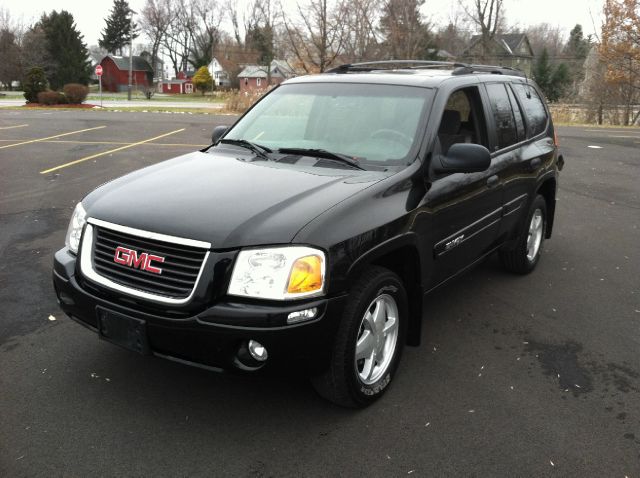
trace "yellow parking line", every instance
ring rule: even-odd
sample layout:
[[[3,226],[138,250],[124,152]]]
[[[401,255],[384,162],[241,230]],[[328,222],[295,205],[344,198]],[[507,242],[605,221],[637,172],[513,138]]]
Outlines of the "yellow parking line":
[[[149,143],[149,145],[158,146],[179,147],[192,147],[203,148],[211,145],[210,144],[195,144],[173,143]]]
[[[0,130],[12,129],[17,128],[26,127],[29,125],[27,124],[24,124],[20,125],[16,125],[12,126],[0,127]]]
[[[184,131],[187,128],[183,128],[167,133],[145,140],[129,144],[110,150],[92,155],[76,160],[51,168],[40,172],[40,174],[45,174],[68,167],[99,157],[116,152],[146,143],[171,135]]]
[[[88,131],[100,129],[107,127],[105,126],[99,126],[97,127],[89,128],[70,132],[62,134],[31,140],[17,143],[3,146],[0,146],[0,149],[3,149],[21,145],[28,144],[45,141],[47,140],[61,137]]]
[[[50,140],[42,140],[39,142],[48,143],[53,143],[76,144],[94,144],[103,145],[101,144],[108,145],[121,145],[132,144],[129,142],[122,142],[100,141],[91,141],[69,140],[57,140],[54,139]],[[21,141],[20,139],[0,139],[0,142],[10,142]]]
[[[132,143],[128,142],[99,141],[85,141],[63,140],[44,140],[43,143],[66,144],[76,144],[80,145],[84,144],[91,145],[128,145]],[[199,144],[177,143],[146,143],[146,145],[155,146],[178,147],[190,147],[203,148],[211,144]],[[21,141],[18,139],[0,139],[0,143],[7,142],[12,142]]]

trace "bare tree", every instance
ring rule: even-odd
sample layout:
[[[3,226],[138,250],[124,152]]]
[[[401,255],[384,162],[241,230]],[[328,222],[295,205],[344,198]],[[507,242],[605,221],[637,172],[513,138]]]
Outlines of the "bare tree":
[[[13,81],[20,81],[22,76],[21,67],[20,48],[15,33],[7,29],[0,29],[0,57],[3,59],[0,62],[0,86],[5,86],[11,91]]]
[[[463,9],[476,26],[481,36],[481,60],[485,61],[491,54],[493,40],[496,34],[502,26],[503,18],[503,0],[473,0],[471,8],[465,3],[460,3]]]
[[[344,42],[344,56],[347,61],[351,62],[377,58],[379,55],[380,40],[376,26],[379,20],[381,9],[379,1],[375,0],[352,0],[344,5],[345,10],[344,14],[345,22],[347,27]]]
[[[310,0],[305,7],[298,4],[297,9],[297,22],[288,18],[283,9],[281,15],[284,27],[290,40],[292,49],[301,67],[307,72],[324,71],[334,63],[336,59],[343,51],[346,34],[345,11],[344,5],[338,0]]]
[[[162,76],[157,74],[157,62],[160,48],[167,32],[171,24],[171,7],[170,0],[147,0],[142,10],[140,23],[142,30],[151,41],[151,64],[155,77]]]
[[[9,10],[0,7],[0,86],[5,86],[11,89],[13,81],[21,81],[23,65],[22,64],[22,43],[24,32],[23,26],[21,22],[17,22],[12,19]]]
[[[188,29],[191,37],[189,61],[195,69],[207,65],[212,61],[213,55],[213,51],[219,42],[221,34],[220,30],[220,26],[223,16],[219,4],[212,0],[192,0],[192,16],[189,22],[185,25]]]
[[[48,76],[56,68],[56,64],[47,47],[48,44],[45,33],[40,25],[37,24],[32,27],[23,35],[21,45],[21,63],[23,71],[26,71],[33,67],[42,67]]]
[[[560,57],[564,48],[565,42],[565,36],[563,28],[546,23],[540,23],[528,26],[524,31],[528,38],[533,51],[536,56],[540,55],[545,48],[552,59]]]
[[[169,7],[169,15],[170,21],[165,34],[161,42],[172,65],[175,75],[186,68],[189,53],[190,39],[189,29],[184,27],[189,25],[192,17],[190,7],[179,0],[170,0]]]
[[[458,56],[462,54],[469,43],[471,36],[467,27],[462,23],[458,17],[452,18],[448,24],[439,28],[436,33],[436,38],[435,42],[438,46],[438,48],[442,49],[455,56]]]
[[[170,20],[161,43],[169,57],[176,75],[190,65],[195,68],[208,65],[213,57],[213,52],[221,37],[221,31],[219,27],[223,17],[220,5],[213,0],[188,0],[184,2],[177,0],[169,0],[169,16]]]
[[[242,39],[243,35],[240,30],[239,14],[238,9],[238,2],[234,0],[228,0],[226,6],[227,11],[232,25],[233,31],[233,36],[238,46],[242,45],[243,43]]]
[[[259,59],[259,64],[263,66],[264,71],[267,76],[267,85],[271,85],[271,77],[272,73],[271,66],[275,56],[275,46],[276,22],[278,21],[277,12],[270,0],[254,0],[249,14],[245,20],[245,49],[257,52]]]
[[[89,54],[92,64],[96,64],[100,63],[103,58],[108,54],[107,50],[103,48],[98,45],[90,45],[88,48]]]

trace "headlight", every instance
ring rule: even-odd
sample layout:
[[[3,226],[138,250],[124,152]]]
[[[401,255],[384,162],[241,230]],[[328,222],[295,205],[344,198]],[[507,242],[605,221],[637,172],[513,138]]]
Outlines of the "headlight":
[[[81,236],[83,228],[86,223],[86,213],[81,203],[78,203],[73,212],[66,235],[65,244],[73,253],[77,254],[79,248]]]
[[[320,295],[324,293],[325,255],[323,251],[309,247],[297,246],[288,247],[242,250],[238,255],[234,268],[228,291],[229,295],[276,300],[294,299]]]

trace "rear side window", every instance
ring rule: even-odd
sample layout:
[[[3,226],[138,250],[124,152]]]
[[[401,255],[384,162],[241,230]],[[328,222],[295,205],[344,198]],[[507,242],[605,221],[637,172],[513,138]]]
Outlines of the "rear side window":
[[[509,99],[511,103],[513,110],[515,118],[517,133],[519,141],[524,141],[526,138],[525,126],[524,123],[522,113],[518,104],[511,89],[507,88]]]
[[[528,125],[528,132],[527,137],[531,138],[545,131],[548,119],[547,113],[545,109],[542,101],[536,90],[530,86],[522,84],[513,84],[512,86],[523,108]]]
[[[496,150],[505,148],[518,142],[518,138],[515,119],[507,91],[504,84],[488,84],[486,86],[496,126],[496,133],[497,141]]]

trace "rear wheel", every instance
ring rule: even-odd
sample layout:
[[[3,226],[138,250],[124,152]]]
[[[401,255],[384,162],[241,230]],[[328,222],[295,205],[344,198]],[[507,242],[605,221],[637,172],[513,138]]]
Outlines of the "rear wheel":
[[[518,240],[516,247],[512,250],[500,252],[500,257],[505,268],[510,271],[521,274],[526,274],[532,271],[539,261],[545,236],[547,220],[546,205],[546,201],[541,195],[537,195],[531,207]]]
[[[397,368],[405,339],[408,306],[406,291],[399,277],[391,271],[381,267],[371,267],[364,272],[352,289],[333,347],[331,365],[325,373],[312,379],[314,386],[320,395],[333,402],[346,407],[363,407],[373,402],[385,392]]]

